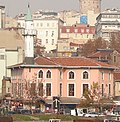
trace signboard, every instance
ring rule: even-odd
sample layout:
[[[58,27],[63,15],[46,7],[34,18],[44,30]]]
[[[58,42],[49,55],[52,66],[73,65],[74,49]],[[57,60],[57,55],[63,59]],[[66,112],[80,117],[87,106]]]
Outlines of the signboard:
[[[83,24],[87,24],[87,16],[81,16],[80,19],[80,23]]]
[[[53,99],[53,109],[58,109],[59,111],[60,105],[60,98],[56,96],[54,96]]]

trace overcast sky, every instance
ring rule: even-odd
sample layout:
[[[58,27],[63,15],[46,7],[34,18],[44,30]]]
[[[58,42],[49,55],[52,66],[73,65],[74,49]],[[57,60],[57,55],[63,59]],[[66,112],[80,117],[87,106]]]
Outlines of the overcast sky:
[[[27,4],[29,3],[31,7],[32,12],[34,12],[38,10],[52,10],[56,11],[67,10],[75,10],[79,11],[79,0],[0,0],[0,5],[4,5],[6,9],[6,14],[9,15],[13,17],[20,13],[26,13],[27,9]],[[102,0],[102,10],[104,10],[106,8],[120,8],[120,0]]]

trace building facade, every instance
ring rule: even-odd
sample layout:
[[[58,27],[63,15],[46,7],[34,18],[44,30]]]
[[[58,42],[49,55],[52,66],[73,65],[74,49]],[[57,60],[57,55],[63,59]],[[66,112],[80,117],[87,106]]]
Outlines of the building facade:
[[[69,38],[73,39],[73,41],[79,44],[84,44],[85,43],[90,39],[94,39],[95,33],[95,27],[94,26],[90,26],[86,24],[76,24],[72,26],[61,26],[60,29],[60,38]]]
[[[111,33],[114,32],[118,32],[120,29],[120,10],[114,9],[108,9],[104,11],[105,12],[100,13],[96,19],[97,20],[96,27],[96,37],[102,37],[104,39],[109,41],[111,38]]]
[[[45,47],[45,51],[47,52],[51,52],[49,51],[56,49],[56,46],[59,35],[59,26],[63,25],[63,21],[62,21],[59,19],[53,17],[51,18],[52,17],[49,17],[45,18],[37,18],[33,19],[33,22],[34,28],[37,32],[37,38],[41,40],[41,46],[44,46]],[[21,27],[25,28],[25,22],[24,18],[22,18],[18,20],[18,22],[21,26]]]
[[[32,65],[19,64],[8,67],[11,69],[12,73],[11,81],[12,83],[12,96],[14,97],[19,96],[17,97],[21,97],[24,99],[29,99],[34,93],[34,97],[36,96],[35,95],[43,97],[47,99],[48,100],[52,100],[53,96],[59,96],[62,98],[69,98],[67,99],[73,98],[77,99],[76,98],[80,99],[83,95],[86,89],[91,89],[93,82],[98,83],[99,87],[99,93],[101,97],[104,96],[108,97],[109,96],[113,96],[113,73],[114,67],[111,66],[105,63],[97,62],[93,60],[85,58],[51,58],[39,57],[35,59],[35,63],[36,64]]]
[[[113,65],[117,66],[115,67],[120,67],[120,53],[118,51],[109,49],[96,49],[98,50],[94,53],[88,56],[88,58],[90,58],[98,61],[107,63]]]

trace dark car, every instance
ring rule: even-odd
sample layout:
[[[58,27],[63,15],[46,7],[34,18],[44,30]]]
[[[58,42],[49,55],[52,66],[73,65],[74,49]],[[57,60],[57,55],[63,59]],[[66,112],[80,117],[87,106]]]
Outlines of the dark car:
[[[16,114],[18,114],[14,111],[9,111],[8,110],[7,115],[11,115],[9,116]]]
[[[20,109],[19,113],[22,114],[32,114],[32,112],[30,110],[26,109]]]

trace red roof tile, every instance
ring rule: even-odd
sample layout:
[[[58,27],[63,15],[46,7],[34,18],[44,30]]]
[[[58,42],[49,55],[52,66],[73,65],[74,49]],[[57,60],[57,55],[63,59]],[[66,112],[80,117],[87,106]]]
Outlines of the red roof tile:
[[[65,66],[93,66],[106,67],[110,67],[108,68],[112,67],[114,66],[112,66],[102,62],[98,62],[94,60],[82,57],[67,57],[69,58],[64,57],[62,58],[52,58],[50,59],[60,65]]]
[[[90,67],[105,68],[112,68],[112,69],[116,67],[111,65],[110,65],[106,63],[101,62],[97,62],[97,61],[87,58],[83,57],[63,57],[59,58],[61,57],[49,58],[43,57],[39,57],[35,59],[35,64],[32,65],[32,67],[36,66],[35,67],[39,66],[37,67],[42,66],[46,66],[46,67],[48,66],[55,67],[59,66],[64,67]],[[18,67],[23,66],[21,67],[28,66],[29,66],[30,68],[31,64],[30,65],[26,64],[28,65],[24,64],[18,64],[16,65],[10,67],[10,68],[14,67]]]
[[[55,63],[48,58],[44,57],[38,57],[35,59],[35,63],[39,65],[57,65]]]
[[[111,52],[97,52],[93,54],[87,57],[91,58],[96,58],[103,57],[107,56],[111,54]]]

